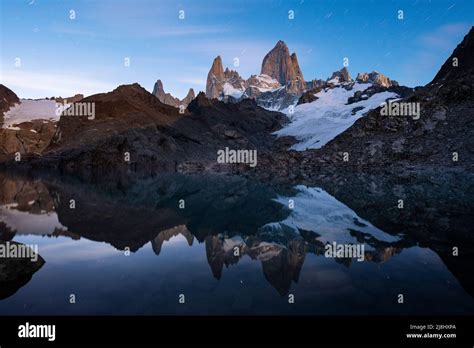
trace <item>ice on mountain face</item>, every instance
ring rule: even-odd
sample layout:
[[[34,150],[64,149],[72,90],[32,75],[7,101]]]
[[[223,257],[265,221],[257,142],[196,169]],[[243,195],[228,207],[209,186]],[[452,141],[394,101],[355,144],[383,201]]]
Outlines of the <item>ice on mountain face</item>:
[[[3,128],[12,128],[16,124],[31,121],[37,119],[42,119],[47,120],[58,121],[60,117],[61,112],[56,113],[56,101],[52,100],[21,100],[21,103],[14,105],[10,110],[5,113],[4,117],[4,121]],[[60,106],[63,108],[65,106]]]
[[[256,98],[257,105],[268,110],[272,111],[276,111],[285,112],[281,110],[287,109],[290,105],[296,105],[299,98],[299,95],[287,92],[285,86],[283,86],[261,94]]]
[[[223,94],[226,96],[230,96],[236,99],[239,99],[242,95],[244,92],[245,91],[236,88],[231,85],[230,83],[226,82],[223,86]]]
[[[269,76],[264,74],[261,74],[250,78],[248,81],[249,86],[252,86],[256,88],[261,92],[266,92],[275,90],[281,87],[280,83],[275,79]]]
[[[338,85],[340,82],[338,77],[336,77],[332,79],[327,81],[327,84],[331,84]]]
[[[351,209],[320,188],[313,188],[302,185],[299,185],[294,188],[299,192],[293,197],[284,197],[280,196],[275,200],[283,205],[287,205],[290,198],[294,201],[294,207],[291,213],[285,220],[265,225],[264,228],[277,230],[286,226],[296,231],[301,230],[313,231],[321,236],[317,239],[324,243],[330,243],[334,242],[342,244],[353,244],[358,243],[356,238],[349,234],[351,230],[362,232],[379,241],[388,242],[395,242],[400,238],[388,234],[374,226],[369,222],[361,218]]]
[[[353,96],[355,92],[365,90],[371,86],[371,84],[359,83],[355,83],[350,91],[343,87],[329,88],[314,95],[319,98],[313,102],[298,105],[294,108],[294,112],[290,114],[289,109],[282,110],[290,118],[290,123],[280,130],[274,133],[279,136],[294,136],[299,142],[290,149],[301,151],[320,148],[331,140],[354,124],[355,121],[360,118],[369,111],[379,106],[389,98],[395,98],[399,96],[392,92],[387,91],[375,94],[369,98],[358,102],[347,105],[348,98]]]

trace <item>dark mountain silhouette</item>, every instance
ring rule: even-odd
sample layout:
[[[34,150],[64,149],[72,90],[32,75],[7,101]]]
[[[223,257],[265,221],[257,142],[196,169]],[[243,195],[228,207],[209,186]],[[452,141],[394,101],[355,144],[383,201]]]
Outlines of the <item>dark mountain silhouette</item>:
[[[263,152],[272,150],[276,137],[270,134],[279,128],[285,120],[283,115],[260,108],[251,100],[245,100],[236,104],[225,103],[217,100],[209,101],[202,92],[191,102],[185,114],[180,114],[178,109],[162,103],[154,96],[137,84],[121,86],[109,93],[99,94],[85,98],[80,102],[95,103],[95,119],[89,119],[85,116],[62,116],[50,145],[39,154],[29,154],[31,158],[23,163],[57,168],[72,173],[88,172],[92,168],[99,171],[128,170],[146,170],[150,168],[162,170],[201,170],[213,168],[217,170],[228,170],[226,165],[217,164],[217,151],[226,147],[238,149],[252,149]],[[125,153],[129,153],[130,161],[124,161]]]

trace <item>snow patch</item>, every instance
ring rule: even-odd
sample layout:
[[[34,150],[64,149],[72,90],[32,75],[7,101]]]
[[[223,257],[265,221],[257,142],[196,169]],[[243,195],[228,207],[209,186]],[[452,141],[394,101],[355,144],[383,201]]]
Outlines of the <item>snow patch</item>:
[[[387,99],[399,97],[395,93],[387,91],[375,94],[368,99],[347,105],[348,98],[353,96],[355,92],[367,90],[372,84],[360,83],[354,83],[353,87],[349,91],[342,87],[332,88],[325,90],[314,95],[319,98],[311,103],[300,104],[293,108],[295,112],[291,113],[289,108],[282,110],[290,118],[290,123],[278,131],[274,133],[278,136],[294,136],[299,142],[290,148],[294,150],[303,151],[309,149],[316,149],[320,148],[353,125],[355,121],[371,110],[377,107]],[[352,111],[359,106],[363,108],[352,115]]]
[[[242,95],[244,92],[245,91],[236,88],[231,85],[230,83],[226,82],[225,84],[224,82],[223,91],[224,95],[231,96],[234,98],[239,99]]]
[[[15,105],[6,112],[4,116],[4,121],[3,128],[10,128],[15,125],[24,122],[28,122],[37,119],[42,119],[52,121],[58,121],[60,117],[60,112],[56,113],[57,108],[56,105],[56,101],[52,100],[28,100],[22,99],[20,103]],[[69,105],[61,105],[61,111],[65,108],[69,107]]]

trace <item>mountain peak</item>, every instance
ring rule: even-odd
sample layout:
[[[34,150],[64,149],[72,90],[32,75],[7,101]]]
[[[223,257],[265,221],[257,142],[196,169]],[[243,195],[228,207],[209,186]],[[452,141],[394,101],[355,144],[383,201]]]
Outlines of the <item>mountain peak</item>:
[[[195,93],[193,88],[190,88],[187,94],[187,97],[190,96],[193,98],[195,97]]]
[[[344,67],[338,71],[334,72],[328,80],[328,82],[334,82],[338,83],[343,82],[352,82],[353,80],[348,71],[347,67]]]
[[[211,72],[213,69],[218,75],[222,70],[222,72],[224,71],[222,63],[222,60],[219,54],[214,60],[211,68]]]
[[[181,105],[188,106],[192,101],[195,97],[195,93],[193,89],[194,88],[190,88],[185,98],[181,101]]]
[[[191,88],[185,98],[181,100],[175,97],[169,93],[165,93],[162,82],[159,78],[154,86],[152,94],[158,98],[162,103],[173,106],[179,108],[182,104],[185,108],[194,98],[194,90]]]
[[[155,84],[154,87],[152,94],[158,97],[159,95],[163,95],[165,94],[162,81],[159,79],[158,79]]]
[[[206,90],[206,95],[210,98],[217,98],[223,86],[223,81],[225,77],[225,73],[223,68],[222,61],[221,57],[218,55],[213,62],[210,70],[207,77]]]
[[[303,77],[295,52],[291,56],[287,45],[280,39],[275,46],[264,58],[262,63],[261,74],[267,75],[277,80],[280,84],[289,86],[289,90],[292,92],[298,92],[305,89],[304,77]]]
[[[285,42],[281,40],[280,40],[276,43],[275,47],[286,47],[287,49],[287,46]]]

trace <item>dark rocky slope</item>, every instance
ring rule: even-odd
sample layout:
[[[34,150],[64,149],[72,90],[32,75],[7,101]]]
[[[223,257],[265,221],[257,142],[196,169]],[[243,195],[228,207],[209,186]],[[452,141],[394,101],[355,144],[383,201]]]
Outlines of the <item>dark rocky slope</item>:
[[[3,123],[3,119],[4,113],[8,111],[13,105],[20,102],[20,101],[17,95],[11,90],[2,84],[0,84],[0,127]]]

